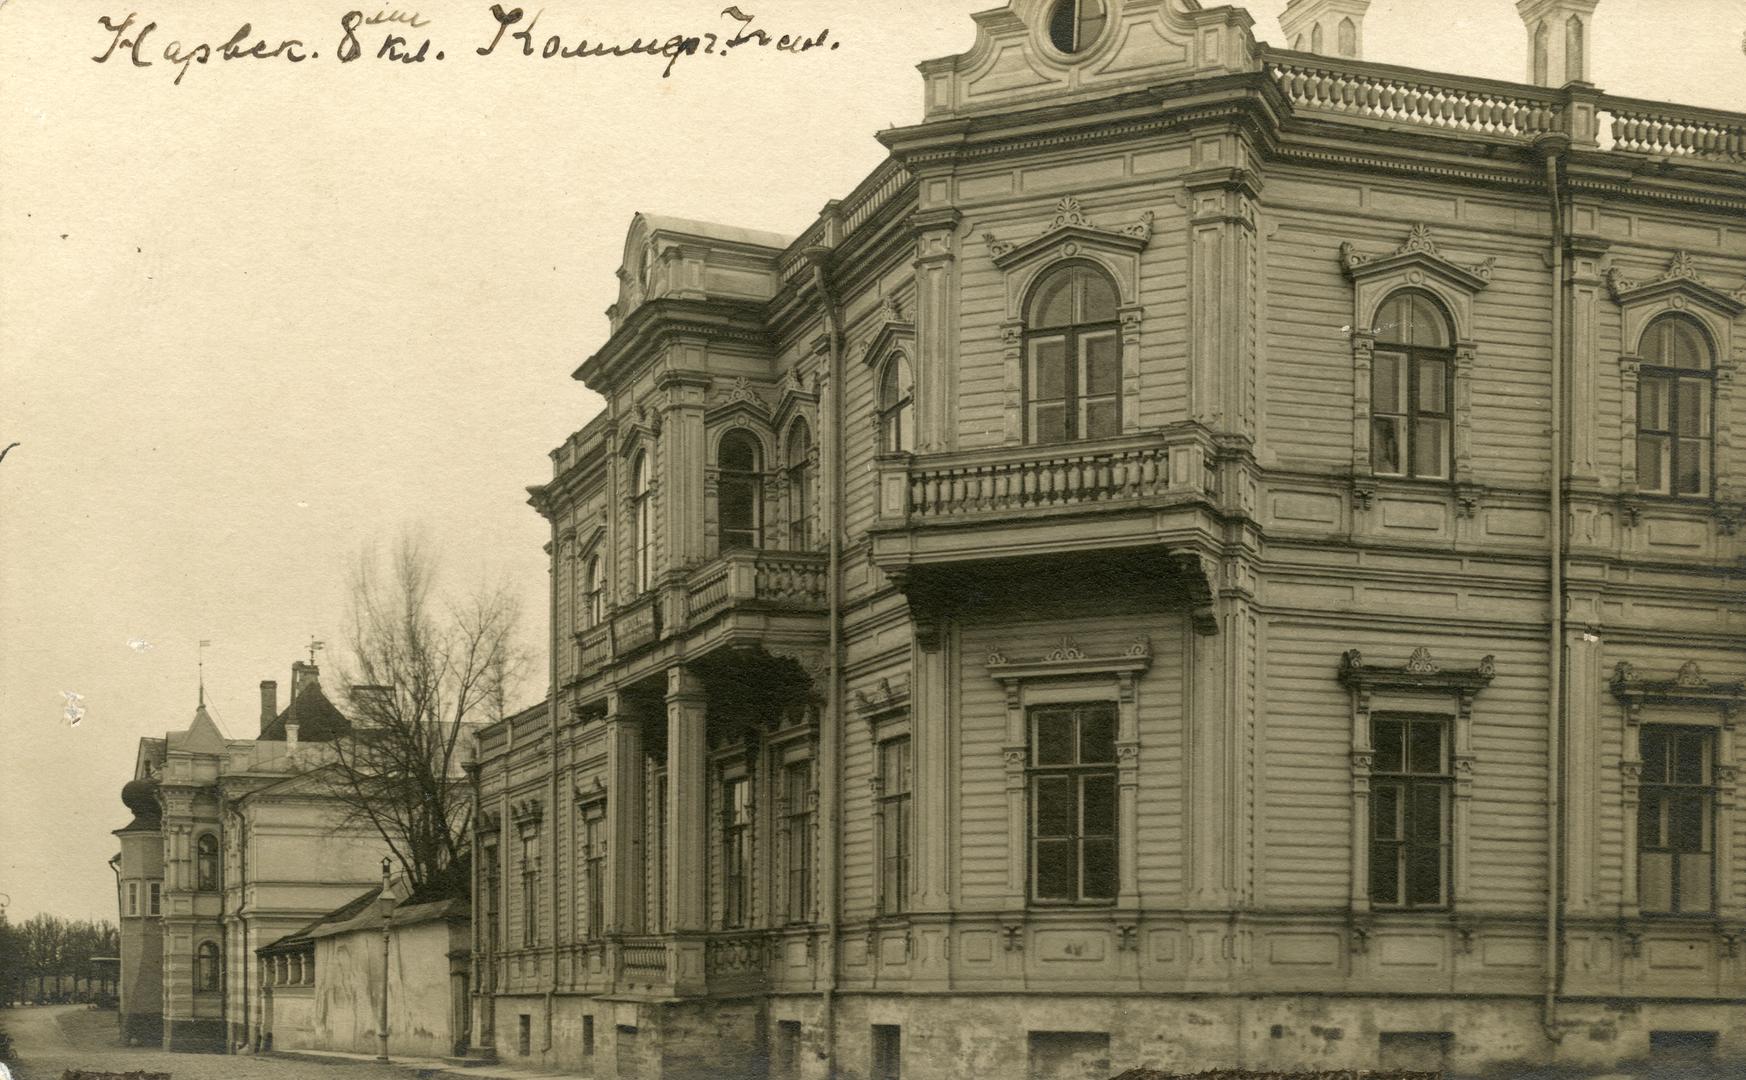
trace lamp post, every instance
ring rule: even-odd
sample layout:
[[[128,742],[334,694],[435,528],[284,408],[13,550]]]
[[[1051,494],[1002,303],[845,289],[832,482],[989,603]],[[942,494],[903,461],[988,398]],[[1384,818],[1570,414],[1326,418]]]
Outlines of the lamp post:
[[[382,921],[382,953],[383,967],[381,993],[379,1005],[378,1030],[379,1051],[376,1061],[388,1064],[388,1010],[390,943],[390,914],[394,904],[389,892],[390,859],[385,856],[382,860],[382,885],[378,900]]]

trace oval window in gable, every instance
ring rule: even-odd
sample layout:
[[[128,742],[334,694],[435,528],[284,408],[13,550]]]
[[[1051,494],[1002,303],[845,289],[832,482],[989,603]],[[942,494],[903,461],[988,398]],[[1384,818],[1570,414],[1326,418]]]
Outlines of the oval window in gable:
[[[1107,0],[1057,0],[1051,11],[1049,21],[1049,38],[1054,47],[1064,54],[1075,54],[1084,51],[1098,40],[1108,22]]]

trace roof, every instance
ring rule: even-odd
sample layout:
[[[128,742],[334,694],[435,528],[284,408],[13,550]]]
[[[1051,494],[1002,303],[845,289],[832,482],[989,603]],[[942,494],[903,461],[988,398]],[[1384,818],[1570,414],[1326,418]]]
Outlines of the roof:
[[[640,217],[649,233],[666,232],[764,247],[783,251],[793,242],[793,238],[773,232],[670,216],[641,213]]]
[[[169,751],[176,752],[215,754],[223,754],[227,748],[226,740],[210,716],[202,702],[198,707],[189,728],[184,731],[168,733],[166,741]]]
[[[295,951],[310,946],[318,939],[361,930],[381,930],[382,920],[376,903],[382,889],[376,886],[294,932],[256,950],[258,955],[271,955]],[[441,920],[465,920],[470,918],[470,904],[465,896],[433,896],[434,890],[420,890],[396,902],[388,921],[390,926],[410,926]]]
[[[314,742],[329,741],[351,732],[352,724],[327,698],[318,681],[310,680],[300,691],[295,693],[290,703],[275,719],[262,728],[259,739],[263,741],[286,741],[286,728],[288,723],[298,724],[300,742]]]

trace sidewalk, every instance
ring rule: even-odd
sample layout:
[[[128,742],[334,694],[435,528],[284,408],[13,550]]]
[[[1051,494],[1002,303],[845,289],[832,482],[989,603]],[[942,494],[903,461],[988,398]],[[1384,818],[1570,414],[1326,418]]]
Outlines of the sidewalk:
[[[572,1080],[586,1074],[538,1071],[500,1063],[490,1065],[462,1066],[446,1059],[391,1055],[389,1065],[403,1070],[421,1080]],[[273,1050],[257,1056],[332,1064],[378,1064],[376,1055],[312,1050]]]

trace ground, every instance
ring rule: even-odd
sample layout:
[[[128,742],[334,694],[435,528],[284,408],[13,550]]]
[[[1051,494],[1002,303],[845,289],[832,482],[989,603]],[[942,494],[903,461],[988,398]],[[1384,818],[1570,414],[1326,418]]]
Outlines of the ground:
[[[0,1011],[0,1025],[13,1039],[17,1063],[12,1069],[15,1080],[59,1080],[63,1070],[77,1068],[116,1072],[137,1070],[169,1072],[175,1080],[408,1080],[409,1072],[399,1068],[349,1062],[331,1064],[245,1056],[168,1053],[157,1048],[123,1047],[118,1037],[114,1010],[94,1010],[84,1005],[17,1007]]]

